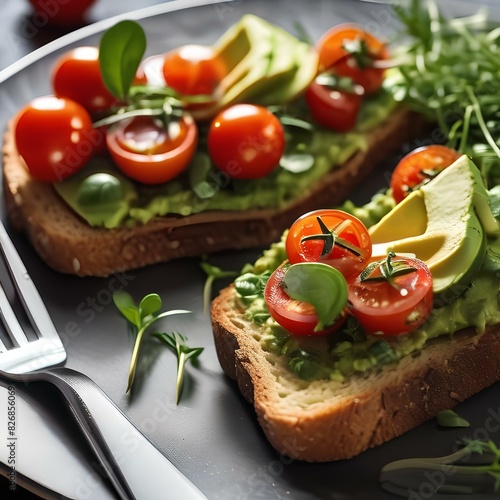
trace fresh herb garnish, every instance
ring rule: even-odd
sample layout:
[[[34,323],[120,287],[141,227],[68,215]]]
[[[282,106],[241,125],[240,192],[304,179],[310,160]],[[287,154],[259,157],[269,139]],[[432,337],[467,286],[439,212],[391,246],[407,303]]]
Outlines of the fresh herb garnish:
[[[468,494],[472,498],[480,498],[476,495],[498,494],[500,490],[500,451],[493,441],[463,440],[464,447],[452,454],[444,457],[432,458],[417,458],[400,460],[390,463],[382,468],[380,476],[381,485],[387,491],[406,498],[423,484],[427,484],[435,490],[427,490],[430,497],[437,493],[439,497],[448,494],[463,495]],[[429,481],[429,477],[434,477],[438,473],[440,480],[434,484]]]
[[[205,261],[204,261],[200,263],[200,265],[207,275],[207,278],[204,285],[203,296],[203,310],[204,312],[208,311],[210,303],[213,282],[217,279],[229,278],[237,276],[240,273],[233,271],[224,271],[219,267],[212,265]]]
[[[442,427],[469,427],[470,423],[459,415],[454,411],[450,409],[442,411],[438,413],[437,418],[438,425]]]
[[[342,274],[335,268],[326,264],[315,262],[302,262],[288,267],[283,279],[282,286],[290,298],[308,303],[314,306],[318,319],[318,323],[315,328],[315,331],[320,331],[333,324],[345,308],[347,301],[348,289],[346,280]]]
[[[190,311],[184,310],[173,310],[161,312],[162,304],[162,300],[158,294],[154,293],[146,295],[140,302],[139,307],[135,304],[130,294],[123,291],[113,293],[113,299],[114,303],[123,316],[124,316],[133,328],[136,336],[130,363],[128,381],[126,392],[129,393],[132,387],[134,381],[140,348],[143,337],[149,327],[159,319],[178,314],[190,313]]]
[[[177,358],[176,394],[176,404],[178,404],[181,396],[184,378],[185,366],[188,360],[195,362],[204,349],[200,347],[194,348],[190,348],[186,343],[186,337],[178,333],[156,333],[152,334],[157,338],[176,354]]]
[[[143,56],[147,45],[146,37],[143,29],[138,23],[128,20],[124,20],[109,28],[103,35],[100,42],[99,51],[99,58],[102,76],[106,86],[115,97],[122,100],[126,99],[131,85]]]
[[[417,0],[412,0],[408,7],[395,6],[394,10],[405,27],[403,44],[407,47],[404,61],[389,79],[391,88],[397,100],[403,101],[417,111],[429,117],[438,124],[439,130],[435,131],[437,142],[447,141],[447,145],[471,157],[482,173],[483,178],[488,185],[497,185],[500,181],[500,150],[498,142],[500,135],[500,123],[498,116],[500,105],[500,31],[489,23],[487,11],[480,11],[475,15],[463,18],[447,19],[441,14],[435,2],[431,1],[424,3]],[[408,44],[408,34],[411,38]]]

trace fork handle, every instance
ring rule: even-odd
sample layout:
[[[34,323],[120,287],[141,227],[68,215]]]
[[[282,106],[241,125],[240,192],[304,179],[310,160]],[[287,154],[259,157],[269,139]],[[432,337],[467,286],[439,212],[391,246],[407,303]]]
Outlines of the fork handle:
[[[96,384],[85,375],[64,367],[51,369],[36,374],[37,379],[52,383],[59,389],[93,449],[116,489],[122,499],[144,499],[148,500],[170,498],[206,499],[205,495],[170,462],[132,423]]]

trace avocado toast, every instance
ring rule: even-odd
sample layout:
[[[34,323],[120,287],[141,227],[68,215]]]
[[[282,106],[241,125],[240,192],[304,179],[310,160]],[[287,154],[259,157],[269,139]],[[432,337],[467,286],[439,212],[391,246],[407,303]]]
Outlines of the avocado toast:
[[[378,256],[389,250],[411,252],[428,263],[436,278],[434,282],[434,308],[425,323],[414,331],[394,337],[379,335],[352,337],[335,332],[328,336],[301,337],[289,334],[265,313],[266,307],[260,292],[248,293],[248,282],[264,281],[286,257],[284,245],[280,243],[269,249],[239,281],[222,291],[212,304],[212,318],[215,342],[221,365],[228,376],[235,379],[242,394],[255,408],[258,419],[268,439],[278,451],[293,458],[310,461],[327,461],[349,458],[405,432],[471,396],[499,379],[500,373],[497,360],[500,353],[500,343],[496,334],[500,321],[498,271],[499,224],[488,205],[488,198],[477,169],[467,157],[463,156],[421,189],[412,193],[370,230]],[[457,197],[464,200],[463,212],[457,217]],[[492,207],[497,214],[498,197],[492,195]],[[449,192],[451,184],[455,189],[451,198]]]

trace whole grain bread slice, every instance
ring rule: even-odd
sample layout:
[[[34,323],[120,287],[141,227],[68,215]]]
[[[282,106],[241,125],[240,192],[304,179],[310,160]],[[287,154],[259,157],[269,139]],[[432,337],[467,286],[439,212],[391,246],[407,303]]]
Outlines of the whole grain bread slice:
[[[349,458],[400,435],[437,415],[439,411],[450,408],[500,379],[500,325],[489,327],[482,335],[469,330],[458,332],[452,338],[446,336],[432,340],[416,355],[408,355],[397,363],[365,376],[351,377],[347,382],[327,381],[304,382],[297,377],[284,365],[283,359],[263,349],[261,344],[263,329],[245,318],[244,313],[235,307],[235,290],[232,284],[221,291],[212,304],[211,314],[216,349],[220,363],[225,373],[235,381],[245,399],[254,406],[257,417],[266,437],[277,451],[294,459],[315,462],[331,461]]]
[[[145,224],[130,228],[108,229],[92,227],[72,211],[50,185],[35,181],[22,166],[16,148],[11,125],[4,137],[3,156],[3,169],[4,191],[8,217],[15,227],[25,232],[37,252],[48,265],[59,272],[81,275],[106,276],[111,274],[183,257],[189,257],[221,251],[266,246],[279,239],[284,229],[302,214],[316,208],[338,204],[379,164],[400,148],[403,143],[422,134],[430,126],[422,117],[400,107],[386,121],[367,135],[367,150],[355,154],[342,166],[333,170],[319,183],[281,210],[212,211],[185,217],[170,216],[156,218]]]

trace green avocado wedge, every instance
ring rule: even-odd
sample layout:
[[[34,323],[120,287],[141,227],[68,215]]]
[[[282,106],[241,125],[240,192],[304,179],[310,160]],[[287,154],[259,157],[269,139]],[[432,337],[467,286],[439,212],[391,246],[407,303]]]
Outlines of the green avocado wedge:
[[[216,91],[221,97],[218,107],[249,100],[261,104],[282,104],[295,97],[305,89],[316,75],[318,62],[317,52],[308,45],[282,29],[255,15],[246,14],[217,41],[214,48],[226,65],[228,72]],[[267,98],[272,94],[272,99]]]
[[[483,183],[478,169],[470,159],[464,155],[430,182],[411,194],[399,204],[377,224],[369,230],[372,239],[374,256],[385,255],[389,252],[412,254],[426,262],[433,276],[433,289],[435,296],[446,291],[458,296],[465,290],[479,270],[485,257],[487,236],[498,235],[499,225],[492,213],[488,203],[488,195]]]

